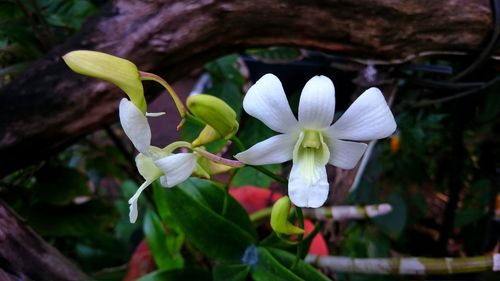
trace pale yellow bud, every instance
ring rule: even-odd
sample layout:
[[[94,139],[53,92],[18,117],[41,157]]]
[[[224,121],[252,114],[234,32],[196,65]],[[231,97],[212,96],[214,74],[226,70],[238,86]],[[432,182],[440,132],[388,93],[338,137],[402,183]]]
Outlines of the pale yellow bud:
[[[236,114],[233,109],[222,100],[212,95],[199,94],[188,97],[186,104],[190,111],[192,113],[212,128],[220,135],[219,138],[230,139],[237,132],[239,125],[236,119]],[[200,136],[206,139],[215,137],[216,135],[207,128],[203,129],[207,136]]]
[[[133,103],[143,112],[146,113],[146,104],[143,87],[138,69],[132,62],[118,57],[103,53],[94,51],[79,50],[77,51],[73,51],[63,56],[63,59],[68,66],[75,72],[84,75],[104,80],[113,83],[125,92]]]
[[[271,219],[270,223],[272,228],[276,233],[288,235],[297,234],[303,234],[304,230],[292,224],[288,221],[291,206],[291,202],[288,196],[284,196],[273,204],[271,215]]]

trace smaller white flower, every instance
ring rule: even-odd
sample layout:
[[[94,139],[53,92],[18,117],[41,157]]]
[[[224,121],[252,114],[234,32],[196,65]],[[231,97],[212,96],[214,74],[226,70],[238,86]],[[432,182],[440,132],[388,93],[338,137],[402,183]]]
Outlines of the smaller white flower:
[[[298,121],[292,113],[282,86],[278,78],[271,74],[266,74],[249,89],[243,101],[243,107],[248,114],[258,119],[275,131],[281,133],[256,144],[247,150],[236,155],[235,158],[247,164],[258,165],[281,163],[292,160],[293,164],[290,174],[288,188],[290,199],[298,207],[320,207],[327,199],[329,188],[325,164],[330,164],[345,169],[353,169],[367,148],[367,144],[353,141],[366,141],[383,138],[392,134],[396,128],[396,123],[382,93],[376,88],[371,88],[365,91],[345,112],[335,124],[331,125],[334,116],[335,102],[335,89],[331,80],[324,76],[315,76],[306,83],[300,97],[298,112]]]
[[[151,130],[147,118],[132,102],[125,98],[120,101],[119,112],[120,122],[124,131],[135,147],[140,153],[135,157],[136,165],[139,172],[145,181],[136,192],[129,200],[130,208],[129,218],[132,223],[136,221],[138,214],[137,201],[143,190],[157,179],[160,178],[160,183],[165,187],[172,187],[186,180],[194,172],[198,158],[197,154],[191,153],[178,153],[174,154],[170,153],[177,147],[168,147],[161,149],[151,145]]]

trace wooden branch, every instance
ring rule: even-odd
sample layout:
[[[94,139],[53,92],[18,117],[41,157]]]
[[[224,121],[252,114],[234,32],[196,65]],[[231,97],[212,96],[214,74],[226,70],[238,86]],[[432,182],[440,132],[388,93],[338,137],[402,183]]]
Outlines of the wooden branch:
[[[22,223],[20,221],[12,211],[10,211],[0,200],[0,280],[91,280],[87,276],[49,244],[43,240],[33,231]]]
[[[178,0],[160,1],[115,0],[105,5],[98,15],[88,21],[76,36],[41,59],[15,81],[0,91],[0,176],[46,157],[63,148],[80,137],[116,120],[116,109],[122,94],[110,84],[79,76],[70,72],[61,60],[61,56],[71,50],[80,49],[98,50],[127,58],[135,62],[141,70],[163,74],[169,82],[175,81],[193,69],[218,56],[248,47],[274,45],[291,45],[375,59],[398,59],[423,51],[477,51],[486,39],[492,23],[488,0],[446,0],[424,1],[416,0],[402,1],[380,0],[347,1],[343,0],[309,1],[274,0],[236,1],[213,0],[185,1]]]

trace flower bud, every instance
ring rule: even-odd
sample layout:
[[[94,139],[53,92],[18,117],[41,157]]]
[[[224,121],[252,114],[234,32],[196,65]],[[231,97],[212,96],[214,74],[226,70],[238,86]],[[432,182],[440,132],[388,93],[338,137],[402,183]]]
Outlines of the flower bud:
[[[291,202],[288,196],[284,196],[273,204],[271,215],[271,227],[276,233],[288,235],[297,234],[303,234],[304,230],[290,223],[288,219],[291,205]]]
[[[195,140],[192,143],[193,146],[196,147],[209,143],[213,141],[221,139],[222,137],[215,129],[208,125],[206,125]]]
[[[143,87],[137,67],[130,61],[104,53],[92,51],[79,50],[77,51],[73,51],[63,56],[63,59],[68,66],[75,72],[84,75],[104,80],[113,83],[125,92],[133,103],[144,113],[146,112],[146,104]]]
[[[219,134],[219,138],[230,139],[237,132],[239,125],[236,119],[236,114],[233,109],[222,100],[212,95],[200,94],[188,97],[186,104],[189,109],[196,117],[200,119],[216,131],[212,132],[210,128],[206,128],[201,132],[207,136],[200,136],[199,145],[209,139],[215,140],[216,135],[215,132]]]

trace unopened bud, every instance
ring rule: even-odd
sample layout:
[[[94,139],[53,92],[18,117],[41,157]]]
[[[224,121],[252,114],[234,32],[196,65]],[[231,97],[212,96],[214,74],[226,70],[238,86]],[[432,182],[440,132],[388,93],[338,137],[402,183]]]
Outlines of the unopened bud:
[[[137,67],[131,62],[122,58],[99,52],[91,51],[80,50],[76,51],[73,51],[63,56],[63,59],[68,66],[75,72],[84,75],[104,80],[113,83],[125,92],[133,103],[143,112],[146,113],[146,104],[143,87]]]
[[[222,137],[215,129],[208,125],[206,125],[195,140],[191,144],[195,147],[210,143],[211,142],[221,139]]]
[[[284,196],[273,204],[271,215],[271,227],[276,233],[288,235],[299,234],[303,234],[304,230],[294,225],[289,222],[289,215],[291,204],[291,202],[288,196]]]
[[[200,94],[188,97],[186,104],[189,109],[196,117],[200,119],[212,128],[220,135],[219,138],[230,139],[237,132],[239,125],[236,119],[236,114],[233,109],[222,100],[212,95]],[[199,136],[206,139],[212,138],[216,136],[214,132],[210,132],[210,129],[205,128],[204,131],[207,136]]]

